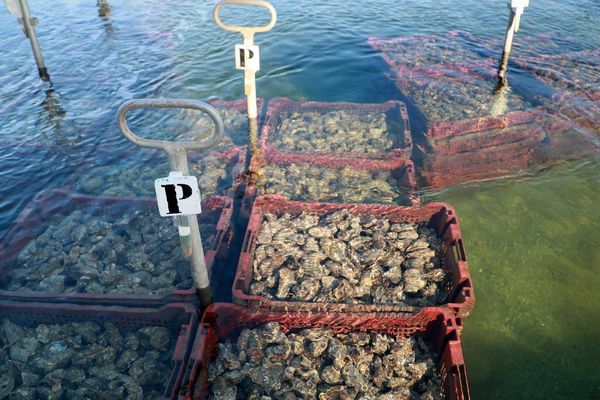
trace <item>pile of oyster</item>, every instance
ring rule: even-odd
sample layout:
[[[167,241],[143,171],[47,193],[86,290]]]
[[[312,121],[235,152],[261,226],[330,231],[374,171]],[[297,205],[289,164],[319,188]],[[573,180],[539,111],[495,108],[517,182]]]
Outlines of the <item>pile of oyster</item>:
[[[79,177],[75,190],[81,193],[112,196],[141,197],[154,197],[154,180],[168,176],[169,172],[169,161],[165,158],[155,158],[150,162],[146,162],[131,160],[121,163],[100,164],[87,169],[85,173]],[[230,162],[225,161],[216,153],[210,153],[190,163],[190,174],[197,177],[201,193],[205,196],[217,194],[221,194],[233,184],[232,180],[233,168],[236,167],[235,159]]]
[[[359,152],[367,153],[391,151],[395,144],[395,138],[388,125],[385,113],[379,111],[363,112],[365,111],[338,110],[327,112],[318,112],[314,111],[281,113],[281,121],[276,127],[272,141],[273,145],[283,150],[300,152],[307,151]]]
[[[372,46],[383,54],[392,67],[399,66],[428,69],[432,66],[457,64],[461,65],[467,63],[472,64],[476,62],[482,63],[487,61],[491,66],[492,62],[491,58],[483,56],[484,51],[483,42],[479,44],[474,43],[474,38],[470,38],[468,34],[460,34],[455,36],[447,35],[427,35],[379,40],[375,39],[370,41]]]
[[[524,110],[532,107],[517,94],[508,89],[500,94],[494,94],[494,84],[491,80],[481,79],[476,79],[466,82],[445,82],[441,79],[421,86],[410,83],[401,83],[401,89],[419,108],[429,121],[454,121],[480,117],[501,115],[510,112]]]
[[[401,338],[378,334],[359,332],[347,334],[335,334],[330,329],[324,328],[303,329],[292,333],[284,334],[277,323],[271,322],[252,329],[243,329],[236,342],[230,341],[218,344],[216,355],[208,370],[211,399],[227,400],[246,399],[283,399],[288,400],[311,399],[327,400],[348,399],[379,400],[408,399],[433,400],[442,399],[440,380],[435,371],[434,356],[420,338]]]
[[[68,292],[91,293],[162,294],[178,289],[184,289],[193,287],[189,262],[183,257],[177,232],[171,219],[160,218],[155,209],[130,211],[125,215],[113,217],[107,215],[93,216],[79,209],[66,216],[56,215],[49,222],[49,227],[26,246],[7,268],[8,290],[28,290],[58,293]],[[216,233],[216,224],[205,219],[200,226],[201,234],[205,248],[209,247]]]
[[[442,250],[443,243],[433,230],[422,224],[392,222],[388,219],[365,215],[353,215],[344,209],[322,216],[304,212],[298,215],[267,213],[257,237],[252,268],[252,280],[249,290],[251,294],[277,300],[361,304],[404,304],[418,306],[428,306],[441,304],[447,301],[447,293],[444,289],[449,276],[444,267]]]
[[[402,190],[402,185],[390,171],[372,171],[348,167],[336,169],[307,164],[275,165],[271,164],[264,167],[261,172],[262,177],[259,183],[266,194],[279,194],[291,200],[306,201],[340,202],[357,203],[391,203],[403,205],[409,205],[407,189]]]
[[[144,327],[136,331],[122,331],[109,322],[98,324],[87,322],[76,322],[58,325],[42,324],[32,328],[23,327],[5,319],[0,326],[0,398],[19,400],[44,399],[123,399],[136,400],[161,398],[171,371],[171,358],[175,343],[168,329],[161,327]]]
[[[241,111],[235,107],[216,107],[224,123],[224,138],[217,148],[224,149],[234,145],[240,146],[248,144],[249,127],[248,126],[248,117],[245,111]],[[193,121],[187,132],[178,136],[178,141],[189,140],[200,140],[205,137],[210,137],[214,135],[215,125],[211,118],[206,114],[191,110],[186,110],[185,115],[189,118],[191,117]]]

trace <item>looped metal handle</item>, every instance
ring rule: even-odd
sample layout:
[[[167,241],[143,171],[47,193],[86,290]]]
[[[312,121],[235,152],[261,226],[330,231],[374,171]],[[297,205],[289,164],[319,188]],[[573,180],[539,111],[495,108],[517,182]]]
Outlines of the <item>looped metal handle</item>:
[[[213,147],[223,139],[224,133],[224,124],[220,115],[216,109],[210,105],[202,101],[181,99],[134,99],[126,102],[121,105],[118,111],[117,118],[119,127],[126,138],[135,144],[143,147],[152,148],[158,148],[166,150],[173,149],[200,150]],[[147,108],[178,108],[198,110],[203,112],[209,115],[215,124],[215,134],[210,137],[204,137],[199,141],[185,141],[177,142],[162,140],[147,139],[139,137],[132,132],[127,125],[126,116],[130,110]]]
[[[222,28],[229,31],[240,32],[245,37],[247,36],[251,38],[255,32],[266,32],[273,28],[277,19],[276,9],[267,1],[263,0],[221,0],[215,7],[213,14],[217,24]],[[219,12],[223,5],[250,5],[261,6],[267,8],[271,15],[271,20],[267,25],[256,27],[251,27],[228,25],[223,23],[219,16]]]

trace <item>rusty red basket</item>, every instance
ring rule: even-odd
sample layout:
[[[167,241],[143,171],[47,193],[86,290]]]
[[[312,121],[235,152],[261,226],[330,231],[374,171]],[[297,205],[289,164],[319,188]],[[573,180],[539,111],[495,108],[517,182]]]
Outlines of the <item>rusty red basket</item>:
[[[270,101],[261,134],[261,142],[263,149],[278,153],[289,155],[304,154],[293,150],[286,150],[273,144],[274,136],[290,134],[280,130],[281,123],[286,118],[286,114],[295,112],[302,113],[312,112],[325,113],[336,111],[344,111],[356,115],[363,115],[375,112],[384,113],[390,131],[395,137],[395,143],[393,148],[385,149],[375,153],[368,153],[356,151],[322,151],[306,149],[312,156],[328,158],[332,157],[339,158],[362,159],[385,159],[400,156],[410,157],[412,150],[412,137],[407,110],[405,104],[399,101],[390,101],[380,104],[343,103],[310,102],[298,102],[285,98],[277,98]]]
[[[186,302],[198,304],[196,293],[194,288],[177,290],[163,295],[153,295],[77,293],[55,293],[27,290],[14,291],[6,289],[8,282],[8,272],[19,253],[48,227],[48,219],[55,215],[64,215],[75,210],[89,210],[93,216],[101,214],[114,216],[134,210],[157,209],[156,200],[146,198],[123,198],[90,196],[78,194],[71,194],[62,190],[43,191],[29,204],[17,218],[2,239],[0,245],[0,298],[24,301],[38,301],[109,305],[124,305],[144,307],[151,307],[172,302]],[[216,232],[210,247],[205,250],[205,259],[209,270],[226,255],[233,235],[230,224],[233,206],[231,198],[223,196],[212,196],[203,200],[203,210],[199,221],[209,221],[215,225]]]
[[[262,155],[251,158],[250,170],[261,176],[256,186],[250,185],[245,195],[252,197],[258,193],[263,194],[269,187],[269,177],[264,170],[264,166],[287,166],[294,164],[300,167],[313,166],[325,169],[335,170],[345,168],[373,173],[382,172],[389,172],[392,186],[400,189],[403,195],[397,205],[419,205],[419,200],[416,191],[415,167],[411,160],[401,157],[392,158],[387,160],[353,159],[319,156],[312,153],[298,153],[288,154],[268,149]],[[307,197],[296,197],[289,200],[306,201],[315,201]],[[339,202],[351,202],[340,197]],[[323,200],[337,202],[337,200]]]
[[[418,179],[420,188],[443,189],[449,185],[531,173],[537,170],[567,160],[579,159],[600,153],[600,146],[593,137],[574,122],[564,119],[562,115],[547,113],[540,107],[526,112],[510,113],[500,117],[490,117],[439,124],[428,130],[431,151],[425,155],[418,170]]]
[[[444,265],[452,278],[445,289],[449,296],[449,302],[440,306],[460,318],[468,316],[474,306],[475,298],[464,247],[463,241],[455,211],[452,207],[444,203],[431,203],[418,207],[407,207],[373,204],[308,203],[287,200],[276,194],[256,197],[249,220],[232,289],[233,301],[252,310],[314,312],[377,312],[418,313],[423,307],[394,304],[354,304],[272,300],[261,296],[248,294],[253,275],[252,264],[256,247],[256,240],[266,213],[289,213],[293,215],[305,212],[322,215],[346,208],[351,214],[362,215],[372,215],[379,218],[387,218],[395,222],[427,223],[444,241]]]
[[[169,175],[169,161],[167,155],[162,151],[142,149],[116,151],[110,146],[99,146],[92,159],[92,163],[86,166],[84,170],[71,176],[65,185],[78,193],[103,196],[136,197],[154,197],[154,179]],[[228,192],[242,182],[246,163],[246,146],[233,146],[224,151],[189,151],[188,156],[190,168],[190,174],[197,176],[202,196],[221,195]],[[211,158],[210,162],[222,165],[226,172],[225,176],[218,177],[214,183],[216,187],[212,188],[212,182],[203,182],[204,176],[193,167],[198,163],[202,163],[205,157]],[[126,188],[124,182],[128,183]]]
[[[444,399],[466,400],[470,398],[467,377],[458,328],[454,320],[438,308],[427,308],[420,311],[416,316],[406,317],[381,313],[342,314],[336,313],[312,313],[308,315],[291,312],[281,313],[256,312],[247,310],[233,304],[215,303],[207,309],[200,324],[188,365],[187,384],[185,394],[181,393],[180,399],[193,400],[201,400],[208,399],[209,391],[207,372],[209,363],[214,355],[217,344],[231,338],[235,338],[241,330],[270,322],[278,322],[286,333],[291,330],[320,327],[329,327],[336,333],[346,333],[354,331],[370,332],[391,335],[398,337],[420,336],[437,356],[437,371],[441,379]]]
[[[72,322],[90,322],[100,324],[109,322],[124,330],[137,329],[146,326],[159,326],[169,328],[173,337],[177,337],[172,356],[172,363],[168,381],[164,383],[164,389],[162,399],[177,399],[177,395],[181,389],[189,358],[194,342],[199,317],[196,308],[192,305],[181,303],[173,303],[157,308],[141,308],[113,306],[109,307],[66,304],[54,304],[30,302],[26,303],[9,301],[0,301],[0,319],[8,319],[19,325],[30,327],[34,327],[40,324],[64,324]]]
[[[496,57],[493,52],[488,49],[484,41],[465,31],[455,30],[444,34],[432,34],[405,36],[385,39],[372,37],[368,39],[369,45],[375,50],[379,52],[386,63],[395,71],[402,70],[403,68],[416,69],[423,68],[423,72],[433,65],[444,65],[451,68],[455,65],[467,64],[472,65],[491,65],[496,63]]]

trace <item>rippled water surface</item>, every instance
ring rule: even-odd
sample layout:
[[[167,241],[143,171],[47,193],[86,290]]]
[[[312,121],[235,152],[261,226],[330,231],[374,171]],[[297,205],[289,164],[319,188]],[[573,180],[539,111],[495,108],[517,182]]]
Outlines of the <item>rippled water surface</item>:
[[[115,127],[116,110],[123,101],[143,97],[172,97],[232,100],[243,98],[242,73],[233,67],[233,44],[241,42],[239,35],[219,29],[212,19],[213,2],[173,1],[108,0],[110,10],[102,12],[94,1],[65,0],[31,2],[32,14],[40,19],[37,32],[54,88],[39,80],[29,45],[13,17],[0,9],[0,232],[4,232],[29,200],[40,190],[63,185],[101,163],[96,155],[121,150],[136,151]],[[600,195],[600,165],[598,159],[586,157],[524,178],[460,186],[426,196],[453,204],[460,215],[478,302],[472,316],[464,320],[463,345],[473,397],[483,399],[600,398],[600,343],[598,339],[600,291],[600,218],[596,209]],[[301,1],[273,1],[279,13],[275,30],[255,36],[261,51],[261,70],[258,74],[258,96],[268,100],[282,95],[297,100],[376,102],[405,98],[388,77],[390,69],[366,41],[371,37],[385,38],[421,34],[442,34],[454,30],[466,31],[483,40],[502,41],[508,11],[503,1],[437,1],[317,2]],[[533,1],[524,14],[516,40],[536,34],[559,34],[569,39],[566,50],[586,50],[600,48],[600,5],[596,0],[541,1]],[[510,75],[513,90],[526,98],[549,97],[548,88],[512,65]],[[156,135],[161,121],[159,116],[135,116],[134,124]],[[415,107],[408,107],[416,136],[422,135],[425,124]],[[250,12],[230,13],[233,22],[250,18]],[[125,160],[110,160],[115,169],[130,167]],[[499,47],[481,57],[500,57]]]

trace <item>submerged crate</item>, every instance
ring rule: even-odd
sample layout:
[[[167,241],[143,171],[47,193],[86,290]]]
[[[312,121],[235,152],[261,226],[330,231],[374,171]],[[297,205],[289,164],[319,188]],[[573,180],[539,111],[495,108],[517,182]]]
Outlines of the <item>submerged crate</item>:
[[[160,399],[177,399],[177,395],[181,389],[189,357],[194,341],[198,324],[198,315],[196,309],[191,305],[180,303],[172,303],[156,309],[142,308],[89,306],[76,305],[37,303],[33,302],[27,303],[0,301],[0,321],[7,319],[21,327],[34,328],[38,327],[42,324],[57,324],[61,325],[78,322],[89,322],[100,325],[109,323],[117,327],[121,333],[136,330],[145,327],[163,327],[169,329],[171,345],[170,349],[171,355],[167,381],[162,382],[153,382],[155,386],[163,388]],[[91,376],[87,368],[83,368],[85,376],[80,382],[81,387],[89,385]],[[69,366],[60,364],[58,360],[59,356],[56,351],[49,357],[55,357],[58,369],[51,369],[50,374],[61,371],[58,368]],[[101,350],[106,353],[114,345],[110,342],[103,345]],[[61,342],[65,349],[71,346],[76,350],[81,343],[67,344]],[[5,346],[7,353],[21,356],[24,351],[12,353],[9,345]],[[51,388],[55,394],[63,390],[59,384]],[[108,392],[109,387],[97,387],[96,390]],[[2,335],[15,335],[13,332],[3,331]],[[27,385],[23,383],[22,387],[29,389],[33,382]],[[89,353],[88,358],[92,361],[96,356]],[[3,382],[3,390],[7,389],[8,382]],[[97,369],[93,373],[101,372],[98,367],[90,367]],[[75,383],[75,378],[70,378],[71,382]],[[90,338],[86,336],[86,343]],[[129,351],[136,350],[129,347]],[[11,390],[18,390],[17,386]]]
[[[453,184],[464,183],[535,172],[537,170],[567,160],[579,159],[600,153],[600,147],[590,134],[582,130],[575,124],[559,115],[548,113],[542,107],[524,112],[510,113],[500,117],[489,117],[439,124],[429,129],[426,134],[429,139],[430,151],[422,158],[418,172],[419,188],[442,189]]]
[[[400,157],[384,160],[346,159],[320,156],[309,153],[284,154],[277,151],[268,150],[259,157],[253,157],[250,168],[257,177],[256,186],[250,186],[246,194],[253,197],[257,194],[278,194],[291,200],[354,203],[379,203],[403,205],[416,205],[419,201],[415,191],[416,186],[415,169],[411,160]]]
[[[396,156],[410,156],[412,149],[412,139],[406,106],[400,101],[391,101],[381,104],[306,102],[301,103],[285,98],[277,98],[270,101],[261,136],[262,148],[285,154],[310,153],[315,156],[362,159],[383,159]]]
[[[148,225],[130,232],[125,228],[138,215],[146,212],[159,218],[155,199],[100,197],[72,194],[58,190],[43,192],[29,204],[2,239],[0,246],[0,298],[19,300],[99,304],[106,305],[154,306],[174,301],[198,303],[191,279],[189,261],[184,259],[180,247],[171,219],[160,220],[161,227]],[[221,196],[213,196],[203,200],[203,211],[199,218],[200,227],[210,231],[212,238],[205,236],[205,259],[209,270],[227,251],[231,238],[230,224],[232,209],[232,198]],[[98,236],[87,237],[92,231],[87,231],[83,224],[64,226],[60,224],[80,218],[100,217],[106,219],[93,222],[92,229],[100,228]],[[31,251],[32,264],[23,269],[24,255]],[[116,274],[117,267],[135,269],[126,274]],[[37,287],[31,287],[28,282],[38,274]],[[155,277],[149,273],[153,268],[165,270]],[[84,239],[88,241],[89,249],[82,249],[79,245]],[[156,232],[157,238],[152,245],[147,237]],[[163,257],[169,249],[174,253],[174,259]],[[44,237],[47,243],[38,244],[39,237]],[[180,269],[171,271],[170,263]],[[169,234],[173,234],[170,240],[163,239]],[[166,283],[164,288],[158,283]]]
[[[402,222],[423,223],[434,230],[443,241],[442,247],[444,266],[450,278],[443,290],[447,293],[448,302],[439,306],[459,317],[468,316],[474,305],[475,299],[462,238],[457,217],[452,207],[443,203],[432,203],[419,207],[405,207],[384,205],[320,203],[307,203],[287,200],[280,196],[272,195],[256,197],[249,220],[232,290],[234,301],[253,310],[284,311],[290,310],[309,313],[314,311],[357,312],[374,312],[417,313],[422,307],[391,303],[381,304],[365,304],[333,303],[270,299],[263,296],[250,294],[250,286],[253,280],[253,266],[254,254],[257,247],[257,239],[263,224],[264,215],[268,213],[297,215],[303,213],[322,215],[345,209],[352,215],[371,216],[388,219],[392,222]]]
[[[386,39],[372,37],[367,40],[369,44],[374,50],[378,51],[389,66],[395,72],[404,68],[415,69],[421,68],[426,69],[434,65],[452,66],[462,64],[470,64],[491,65],[496,62],[497,56],[486,47],[485,42],[467,32],[455,30],[444,34],[440,34],[405,36]]]
[[[113,151],[109,149],[103,149],[94,156],[93,165],[86,166],[85,171],[71,179],[70,185],[75,192],[94,195],[129,197],[154,197],[154,180],[168,175],[170,170],[168,157],[164,152],[155,150],[119,151]],[[188,152],[190,174],[197,177],[200,190],[202,196],[221,195],[236,187],[242,180],[246,161],[246,146],[238,147],[234,146],[223,152],[212,151],[208,152]]]
[[[596,89],[600,86],[600,49],[588,50],[558,54],[550,54],[534,56],[516,56],[512,61],[524,70],[528,72],[552,88],[572,91],[584,94],[588,91]]]
[[[285,313],[272,313],[248,311],[236,305],[217,303],[207,309],[201,322],[188,365],[187,384],[185,395],[181,394],[180,398],[188,400],[204,400],[209,398],[208,367],[215,354],[217,344],[237,337],[242,330],[270,322],[280,323],[284,332],[308,328],[331,328],[335,334],[343,334],[351,332],[361,332],[378,333],[398,337],[419,336],[436,355],[436,369],[440,378],[444,399],[468,400],[470,397],[464,359],[456,323],[439,309],[431,308],[422,310],[417,317],[408,319],[400,316],[381,313],[344,314],[332,313],[312,313],[308,315],[291,312]]]

